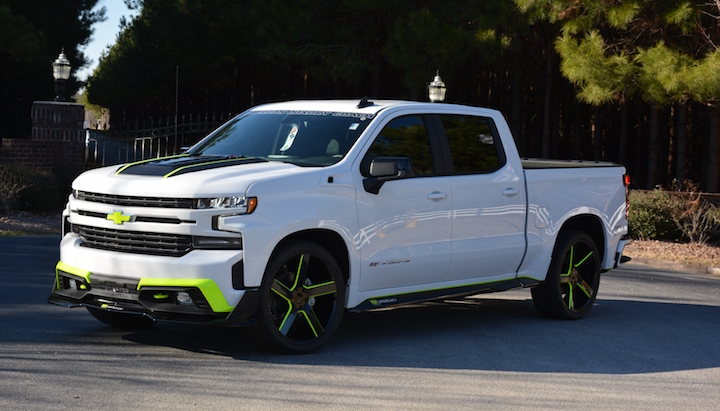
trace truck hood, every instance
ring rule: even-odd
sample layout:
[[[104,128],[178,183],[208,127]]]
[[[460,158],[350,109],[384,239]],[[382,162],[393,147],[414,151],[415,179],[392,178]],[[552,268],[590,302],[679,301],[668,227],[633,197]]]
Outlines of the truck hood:
[[[73,183],[73,189],[83,191],[116,195],[181,198],[198,198],[244,194],[252,183],[300,173],[312,172],[313,168],[307,168],[280,162],[269,162],[259,159],[208,157],[175,156],[170,158],[149,160],[125,165],[110,166],[88,171],[79,176]]]

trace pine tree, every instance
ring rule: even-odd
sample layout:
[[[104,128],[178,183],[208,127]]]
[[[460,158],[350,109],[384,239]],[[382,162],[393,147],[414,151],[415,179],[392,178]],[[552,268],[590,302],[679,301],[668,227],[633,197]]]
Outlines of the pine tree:
[[[719,190],[720,160],[720,134],[717,129],[720,122],[720,29],[717,22],[720,17],[720,0],[704,3],[670,0],[514,0],[519,8],[535,18],[562,23],[563,29],[555,44],[561,58],[561,70],[564,76],[578,87],[578,99],[594,105],[615,101],[622,102],[628,97],[638,96],[651,105],[651,114],[660,107],[676,102],[683,103],[692,100],[707,105],[713,119],[708,169],[705,185],[709,191]],[[652,188],[656,158],[650,158],[648,185]],[[651,133],[650,147],[655,146],[657,136]],[[657,128],[651,123],[650,130]]]

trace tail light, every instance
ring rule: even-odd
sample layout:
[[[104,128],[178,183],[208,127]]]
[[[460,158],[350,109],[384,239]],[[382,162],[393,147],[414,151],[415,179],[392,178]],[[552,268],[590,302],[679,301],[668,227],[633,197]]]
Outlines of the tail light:
[[[629,187],[631,183],[631,179],[629,175],[630,174],[625,173],[624,175],[623,173],[623,184],[625,188],[626,200],[626,208],[625,212],[626,218],[627,220],[629,217],[629,209],[630,205],[629,200]]]

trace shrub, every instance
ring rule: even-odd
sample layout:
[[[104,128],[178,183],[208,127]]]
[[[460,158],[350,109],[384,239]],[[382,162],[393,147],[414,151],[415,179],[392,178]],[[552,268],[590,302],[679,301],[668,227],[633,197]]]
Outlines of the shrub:
[[[28,183],[24,180],[23,176],[17,171],[17,167],[6,165],[0,165],[0,209],[4,214],[17,208],[17,201],[19,193],[25,189]]]
[[[629,232],[632,237],[644,240],[652,239],[665,240],[673,240],[679,238],[681,234],[673,220],[670,213],[670,199],[667,192],[662,190],[657,189],[648,192],[634,190],[630,192],[629,198],[630,202],[629,223]]]
[[[686,240],[695,243],[704,243],[718,238],[720,231],[720,209],[702,199],[701,195],[697,193],[674,191],[666,191],[657,189],[650,191],[630,191],[630,197],[629,230],[632,237],[645,240],[650,239],[677,241]]]
[[[0,211],[5,213],[16,210],[32,212],[53,212],[61,210],[70,192],[70,181],[83,170],[79,167],[71,166],[51,172],[13,164],[0,165]]]
[[[712,237],[717,230],[720,223],[720,209],[709,203],[703,200],[701,194],[697,193],[679,192],[674,192],[670,194],[670,207],[669,212],[673,221],[684,237],[691,242],[704,244]]]

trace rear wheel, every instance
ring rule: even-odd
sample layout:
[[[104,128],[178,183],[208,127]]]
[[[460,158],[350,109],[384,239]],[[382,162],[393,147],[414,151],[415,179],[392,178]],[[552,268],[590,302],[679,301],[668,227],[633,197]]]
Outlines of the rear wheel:
[[[600,277],[600,255],[594,242],[587,234],[577,231],[568,231],[561,234],[556,244],[546,279],[544,283],[532,289],[533,302],[538,310],[545,316],[562,319],[579,319],[588,313],[594,303],[598,289]]]
[[[338,328],[344,310],[345,294],[345,282],[341,270],[332,255],[322,247],[312,242],[303,241],[290,244],[276,252],[267,267],[260,291],[260,301],[257,318],[257,330],[256,335],[260,343],[270,349],[286,353],[297,354],[315,351],[325,344]]]
[[[152,319],[142,315],[124,314],[88,307],[87,309],[94,318],[104,323],[115,327],[129,329],[137,329],[149,327],[155,323]]]

